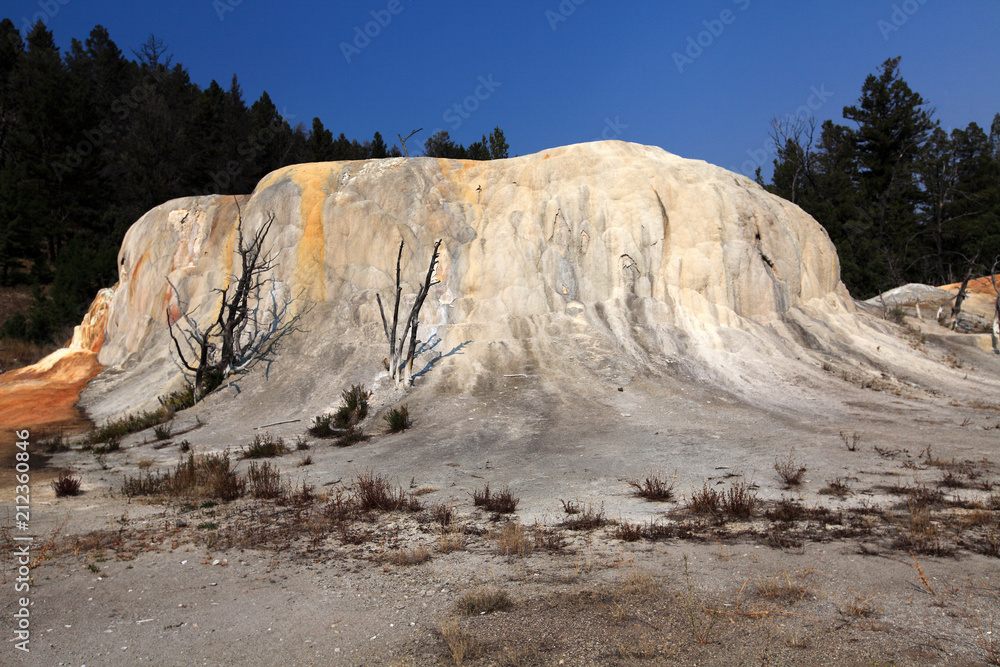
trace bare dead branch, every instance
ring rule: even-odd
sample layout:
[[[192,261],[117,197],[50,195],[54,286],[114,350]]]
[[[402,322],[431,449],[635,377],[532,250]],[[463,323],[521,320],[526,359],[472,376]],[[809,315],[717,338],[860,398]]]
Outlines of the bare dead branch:
[[[422,131],[423,128],[419,128],[414,130],[404,138],[397,132],[397,137],[399,137],[405,157],[409,157],[405,142],[418,132]]]

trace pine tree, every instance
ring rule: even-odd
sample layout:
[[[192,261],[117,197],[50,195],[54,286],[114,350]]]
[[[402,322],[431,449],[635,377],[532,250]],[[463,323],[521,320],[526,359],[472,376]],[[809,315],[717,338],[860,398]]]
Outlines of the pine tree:
[[[902,284],[908,281],[919,258],[913,240],[919,231],[915,204],[920,196],[916,167],[933,125],[930,112],[922,108],[926,102],[899,76],[899,57],[886,60],[881,66],[877,75],[869,75],[864,83],[858,105],[844,107],[843,116],[858,125],[853,134],[859,170],[858,186],[862,202],[862,233],[869,234],[877,240],[883,266],[885,287]]]
[[[489,137],[489,145],[490,159],[496,160],[508,158],[509,147],[505,139],[503,131],[497,125]]]
[[[387,157],[387,148],[382,136],[378,131],[376,131],[370,146],[370,158],[383,158]]]

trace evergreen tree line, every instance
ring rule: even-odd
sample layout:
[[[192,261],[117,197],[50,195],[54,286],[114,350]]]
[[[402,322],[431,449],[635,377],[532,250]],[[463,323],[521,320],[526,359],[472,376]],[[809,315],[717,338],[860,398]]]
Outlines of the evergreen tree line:
[[[867,298],[904,283],[950,284],[991,270],[1000,256],[1000,114],[995,115],[988,133],[974,122],[947,133],[921,96],[911,89],[899,73],[900,58],[891,58],[865,79],[857,105],[843,107],[843,119],[853,126],[826,121],[818,128],[807,119],[772,120],[771,133],[776,155],[771,183],[764,186],[770,191],[801,206],[824,226],[837,248],[845,284],[855,298]]]
[[[389,147],[379,131],[367,141],[349,140],[342,132],[337,137],[316,117],[308,130],[301,122],[292,126],[265,91],[253,104],[246,103],[236,75],[226,89],[213,80],[206,89],[192,82],[184,65],[174,62],[164,43],[152,35],[127,58],[102,26],[95,27],[84,42],[73,39],[67,53],[61,53],[51,33],[40,20],[24,38],[9,18],[0,22],[0,286],[33,285],[33,304],[27,318],[19,313],[0,322],[0,335],[47,342],[65,325],[78,323],[97,291],[117,281],[116,257],[125,232],[146,210],[171,199],[188,195],[249,193],[267,172],[294,163],[396,157],[403,155],[398,146]],[[426,155],[486,160],[507,157],[508,146],[498,127],[488,136],[466,148],[451,141],[446,131],[432,136],[425,145]]]

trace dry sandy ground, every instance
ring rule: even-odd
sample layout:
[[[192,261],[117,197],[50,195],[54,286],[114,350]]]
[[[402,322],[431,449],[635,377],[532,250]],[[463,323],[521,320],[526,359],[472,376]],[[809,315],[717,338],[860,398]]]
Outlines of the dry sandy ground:
[[[10,620],[17,609],[14,515],[6,519],[2,607],[7,631],[2,663],[34,665],[599,665],[718,664],[972,665],[996,663],[1000,649],[990,624],[1000,617],[1000,453],[1000,395],[969,392],[968,387],[996,387],[1000,358],[982,349],[916,341],[919,353],[942,368],[941,382],[884,376],[872,382],[834,368],[784,376],[782,385],[761,383],[757,399],[709,387],[684,376],[635,376],[594,387],[594,375],[563,379],[558,393],[543,376],[502,377],[481,391],[452,396],[413,391],[408,401],[414,427],[400,434],[384,434],[377,414],[367,423],[372,439],[346,448],[309,437],[309,449],[272,459],[289,485],[311,485],[309,497],[215,502],[202,497],[130,498],[122,493],[122,481],[145,470],[172,471],[185,439],[197,454],[230,450],[235,460],[260,424],[226,420],[224,404],[210,401],[176,416],[169,446],[147,431],[126,438],[120,451],[100,456],[78,450],[56,453],[49,462],[82,476],[83,494],[59,499],[45,482],[32,486],[30,533],[34,536],[30,594],[30,654],[15,650]],[[366,471],[385,477],[422,503],[423,510],[338,514],[336,504]],[[759,501],[752,518],[693,513],[688,502],[706,488],[727,493],[740,485]],[[495,516],[472,503],[474,491],[508,485],[519,501],[514,515]],[[655,503],[636,496],[628,483],[653,473],[673,482],[674,500]],[[563,503],[576,504],[613,522],[590,530],[571,530]],[[774,462],[805,468],[800,485],[785,489]],[[298,422],[264,429],[292,444],[309,424]],[[625,541],[620,523],[646,525],[647,536]],[[500,593],[501,608],[487,611],[482,587]],[[838,479],[848,490],[843,498],[821,492]],[[453,510],[450,524],[442,528],[439,505]]]

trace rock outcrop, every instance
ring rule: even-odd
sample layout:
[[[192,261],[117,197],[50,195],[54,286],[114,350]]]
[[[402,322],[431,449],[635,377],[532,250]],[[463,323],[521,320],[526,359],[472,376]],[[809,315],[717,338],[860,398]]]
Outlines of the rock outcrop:
[[[204,196],[170,201],[148,212],[127,233],[119,257],[119,284],[110,303],[100,363],[110,369],[115,381],[92,390],[88,408],[99,417],[149,401],[180,383],[166,325],[186,313],[203,322],[214,315],[233,266],[236,225],[240,210],[247,230],[252,232],[272,213],[276,219],[268,240],[276,261],[270,295],[303,317],[270,375],[292,373],[291,358],[311,357],[314,369],[295,367],[294,373],[313,374],[323,358],[338,360],[344,373],[361,357],[377,371],[386,352],[375,295],[391,293],[398,243],[404,240],[404,303],[426,270],[434,240],[443,239],[436,280],[422,312],[420,336],[428,348],[417,367],[444,354],[448,388],[473,388],[487,368],[512,371],[555,366],[573,374],[574,366],[609,375],[683,363],[708,367],[748,345],[765,355],[799,356],[802,342],[843,339],[854,307],[840,279],[837,253],[822,227],[795,205],[771,195],[748,179],[703,162],[683,159],[656,148],[614,141],[575,145],[502,161],[484,162],[420,158],[301,164],[268,174],[249,197]]]

